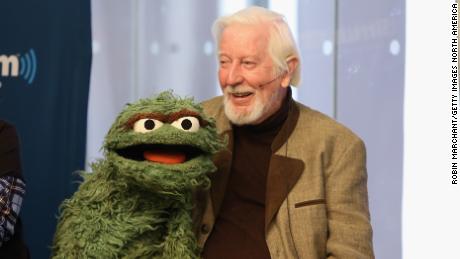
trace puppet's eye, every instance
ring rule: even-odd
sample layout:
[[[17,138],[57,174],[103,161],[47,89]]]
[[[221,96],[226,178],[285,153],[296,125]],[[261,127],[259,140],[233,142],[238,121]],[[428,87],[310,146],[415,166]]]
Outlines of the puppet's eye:
[[[146,133],[157,129],[161,127],[163,124],[161,121],[153,119],[145,118],[147,119],[141,119],[135,122],[133,128],[135,132],[142,133]]]
[[[195,132],[199,130],[200,126],[199,120],[195,117],[189,116],[185,117],[180,118],[172,123],[171,125],[179,129],[189,132]]]

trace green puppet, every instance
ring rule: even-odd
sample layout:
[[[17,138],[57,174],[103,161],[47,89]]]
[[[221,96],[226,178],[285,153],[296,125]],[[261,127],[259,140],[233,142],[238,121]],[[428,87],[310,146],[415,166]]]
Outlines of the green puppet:
[[[218,135],[213,120],[205,116],[201,107],[193,102],[193,99],[182,99],[167,91],[151,99],[143,99],[133,104],[128,104],[115,121],[105,139],[104,146],[104,159],[98,161],[92,165],[93,173],[82,173],[84,180],[72,198],[63,202],[52,249],[54,258],[199,258],[199,250],[193,228],[192,211],[195,205],[193,194],[210,186],[209,173],[216,170],[211,157],[224,147],[225,143]]]

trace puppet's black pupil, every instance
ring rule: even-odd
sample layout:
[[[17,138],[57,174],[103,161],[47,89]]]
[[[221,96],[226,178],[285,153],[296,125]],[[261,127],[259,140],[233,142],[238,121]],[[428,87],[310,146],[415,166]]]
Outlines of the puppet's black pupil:
[[[146,120],[144,123],[144,125],[145,129],[150,130],[154,129],[155,125],[155,122],[152,120]]]
[[[181,123],[182,128],[185,130],[187,130],[191,128],[192,126],[192,122],[188,119],[184,119]]]

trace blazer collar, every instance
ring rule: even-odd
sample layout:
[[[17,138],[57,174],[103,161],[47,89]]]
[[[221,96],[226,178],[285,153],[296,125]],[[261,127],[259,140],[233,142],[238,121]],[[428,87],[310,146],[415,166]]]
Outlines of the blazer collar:
[[[265,230],[267,230],[268,226],[275,216],[281,205],[293,187],[300,177],[304,169],[304,164],[302,160],[291,158],[288,154],[288,150],[289,138],[296,127],[300,112],[298,107],[294,100],[291,98],[289,102],[289,113],[287,118],[279,133],[275,138],[272,144],[272,155],[268,171],[267,182],[265,206]]]

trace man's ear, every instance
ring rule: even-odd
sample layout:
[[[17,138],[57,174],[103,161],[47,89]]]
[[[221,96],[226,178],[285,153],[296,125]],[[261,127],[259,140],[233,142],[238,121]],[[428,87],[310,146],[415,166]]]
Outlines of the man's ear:
[[[281,86],[285,88],[287,88],[290,84],[293,74],[298,65],[298,63],[299,61],[297,57],[293,56],[287,59],[288,71],[286,71],[286,73],[283,77],[281,81]]]

